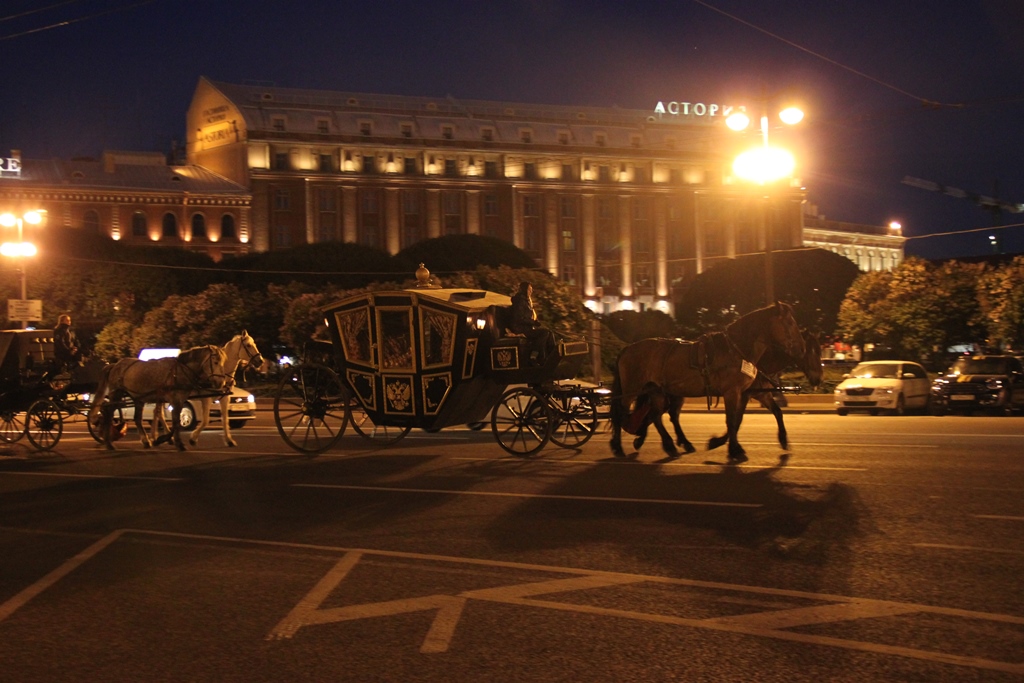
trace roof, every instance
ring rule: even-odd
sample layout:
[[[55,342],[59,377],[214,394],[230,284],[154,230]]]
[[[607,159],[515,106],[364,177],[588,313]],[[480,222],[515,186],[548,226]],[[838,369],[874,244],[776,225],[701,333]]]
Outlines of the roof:
[[[175,166],[167,165],[160,153],[105,152],[103,159],[42,160],[22,159],[20,177],[0,177],[0,189],[26,188],[36,186],[77,188],[97,190],[112,190],[231,195],[249,196],[248,189],[200,166],[192,165]]]
[[[484,290],[463,289],[459,288],[441,289],[413,288],[403,291],[415,294],[419,299],[436,300],[460,308],[468,312],[480,312],[491,306],[511,307],[511,298],[505,295]]]

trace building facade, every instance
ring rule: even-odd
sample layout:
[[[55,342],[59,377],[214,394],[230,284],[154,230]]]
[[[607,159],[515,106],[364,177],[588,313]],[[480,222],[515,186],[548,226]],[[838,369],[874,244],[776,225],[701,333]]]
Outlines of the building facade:
[[[251,195],[245,187],[197,166],[168,165],[164,154],[145,152],[105,152],[100,160],[44,160],[22,159],[19,151],[12,151],[7,166],[11,169],[0,175],[0,205],[3,211],[20,212],[38,210],[44,211],[44,225],[81,229],[131,243],[192,249],[206,252],[216,259],[248,252],[250,248],[251,221],[250,217]]]
[[[795,182],[774,190],[771,196],[731,179],[731,163],[743,139],[725,128],[720,105],[693,105],[674,117],[649,111],[536,105],[301,90],[213,82],[202,78],[187,114],[187,161],[249,188],[252,194],[252,245],[258,251],[333,240],[361,243],[395,253],[420,240],[454,234],[484,234],[512,242],[553,275],[578,286],[589,306],[602,313],[629,307],[671,310],[672,290],[721,259],[765,250],[768,237],[774,250],[801,246],[803,189]]]
[[[889,226],[875,226],[830,220],[818,214],[817,207],[812,204],[805,204],[805,213],[803,223],[803,242],[805,246],[822,248],[844,256],[854,262],[863,271],[892,270],[903,261],[906,238],[902,236],[900,227],[897,223]]]

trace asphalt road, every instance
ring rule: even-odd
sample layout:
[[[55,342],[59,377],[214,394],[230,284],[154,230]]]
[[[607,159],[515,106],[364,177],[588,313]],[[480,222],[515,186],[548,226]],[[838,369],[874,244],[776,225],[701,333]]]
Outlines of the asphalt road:
[[[0,676],[5,681],[922,681],[1021,681],[1024,673],[1024,418],[788,414],[791,449],[780,449],[770,415],[749,414],[740,435],[751,461],[728,468],[723,449],[666,461],[652,442],[632,461],[613,460],[603,432],[578,452],[548,448],[528,461],[505,455],[486,431],[414,432],[396,446],[374,452],[353,436],[331,453],[312,459],[289,451],[264,412],[256,423],[234,433],[240,447],[225,449],[217,433],[204,433],[199,448],[180,453],[167,447],[143,451],[132,433],[111,453],[94,445],[81,422],[68,424],[56,453],[36,454],[19,444],[0,449]],[[702,443],[725,426],[720,413],[687,412],[682,421],[692,441]]]

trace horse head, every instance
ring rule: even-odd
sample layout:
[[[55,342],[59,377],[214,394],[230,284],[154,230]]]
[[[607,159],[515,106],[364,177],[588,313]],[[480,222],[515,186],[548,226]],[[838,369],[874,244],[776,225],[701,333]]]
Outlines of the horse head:
[[[792,306],[783,302],[776,302],[771,308],[773,312],[770,328],[770,341],[792,358],[801,358],[805,355],[806,345],[804,337],[796,321]]]
[[[233,377],[225,366],[227,362],[227,354],[222,348],[212,345],[191,348],[183,352],[176,358],[177,362],[185,366],[192,374],[196,385],[219,390],[224,389]]]
[[[225,347],[225,349],[237,342],[238,348],[235,356],[239,362],[243,364],[245,368],[251,367],[258,371],[264,364],[264,359],[257,347],[253,338],[245,329],[241,334],[232,339]]]
[[[805,342],[805,352],[801,358],[800,367],[812,387],[816,387],[821,384],[823,377],[823,365],[821,359],[821,345],[819,337],[815,334],[804,330],[803,335]]]

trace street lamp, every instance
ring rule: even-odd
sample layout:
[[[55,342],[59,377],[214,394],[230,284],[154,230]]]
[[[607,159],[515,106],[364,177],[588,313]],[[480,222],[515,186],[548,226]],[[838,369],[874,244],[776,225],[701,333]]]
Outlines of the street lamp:
[[[25,222],[31,225],[39,224],[43,219],[40,211],[33,210],[25,212],[19,216],[12,213],[6,213],[0,214],[0,226],[7,228],[17,227],[17,242],[3,242],[0,246],[0,255],[13,258],[19,261],[19,271],[22,301],[27,300],[27,291],[25,265],[20,264],[21,258],[34,256],[38,251],[33,243],[24,241],[23,227]],[[27,327],[27,320],[22,320],[22,328]]]
[[[738,155],[733,164],[733,171],[736,177],[764,186],[792,175],[795,168],[795,160],[792,154],[786,150],[769,146],[769,120],[766,103],[764,103],[760,120],[761,145]],[[765,247],[765,286],[766,304],[770,306],[774,299],[774,279],[772,257],[772,240],[766,195],[763,212]],[[738,111],[726,118],[726,124],[730,129],[738,132],[746,129],[750,124],[750,117],[744,111]],[[780,111],[778,115],[781,121],[788,125],[795,125],[803,119],[803,111],[796,107],[789,107]]]

